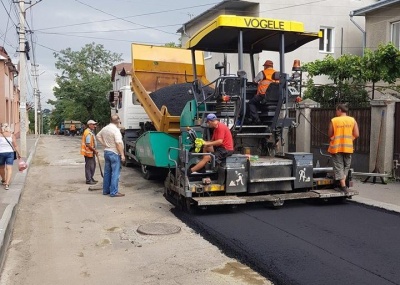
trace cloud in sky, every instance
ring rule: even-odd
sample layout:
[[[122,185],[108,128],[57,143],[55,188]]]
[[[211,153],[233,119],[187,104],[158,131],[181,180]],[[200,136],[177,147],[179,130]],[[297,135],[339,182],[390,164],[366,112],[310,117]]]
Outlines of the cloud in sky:
[[[122,55],[124,61],[130,62],[130,43],[135,42],[160,45],[170,42],[179,42],[179,36],[176,32],[185,22],[189,21],[191,17],[196,16],[219,3],[219,0],[203,0],[199,2],[180,0],[149,0],[145,1],[133,0],[98,0],[94,1],[88,0],[44,0],[40,1],[32,1],[33,6],[28,9],[26,14],[27,22],[27,28],[33,31],[32,38],[34,45],[36,63],[39,67],[39,87],[41,94],[42,107],[46,108],[51,107],[45,103],[49,99],[54,99],[52,89],[55,83],[55,74],[60,72],[54,67],[55,61],[53,53],[68,48],[78,51],[86,44],[93,42],[104,45],[105,49]],[[18,63],[18,38],[15,25],[18,24],[18,5],[11,0],[2,0],[2,6],[0,3],[0,46],[4,46],[14,63]],[[33,101],[33,86],[28,82],[28,88],[27,101]],[[33,61],[28,62],[29,71]],[[29,3],[24,6],[29,8]]]

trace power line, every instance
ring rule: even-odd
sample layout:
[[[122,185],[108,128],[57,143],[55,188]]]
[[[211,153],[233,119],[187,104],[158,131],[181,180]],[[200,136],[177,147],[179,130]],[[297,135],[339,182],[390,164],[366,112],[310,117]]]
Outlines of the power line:
[[[148,28],[164,33],[170,34],[174,34],[175,35],[177,33],[173,33],[169,32],[159,29],[155,28],[151,28],[148,26],[136,23],[125,19],[114,15],[101,10],[88,4],[82,2],[78,0],[74,0],[77,2],[81,4],[91,8],[97,11],[101,12],[105,14],[116,18],[139,26]]]
[[[46,35],[54,35],[72,37],[85,38],[90,39],[105,40],[112,41],[127,42],[131,43],[134,41],[130,40],[117,39],[107,38],[96,37],[84,36],[74,35],[70,35],[59,33],[46,33]],[[161,43],[149,42],[143,42],[141,43],[149,44],[160,45],[164,45],[165,43],[166,42]],[[51,48],[45,47],[46,48],[50,49]],[[174,35],[176,35],[175,33]]]
[[[8,19],[12,21],[15,27],[17,27],[17,23],[16,25],[15,23],[11,17],[10,13],[12,5],[12,1],[10,4],[10,11],[8,11],[3,2],[3,0],[0,0],[2,4],[2,5],[6,12],[8,16]],[[8,23],[7,21],[7,25],[8,27]]]
[[[35,30],[37,31],[41,31],[51,29],[55,29],[67,27],[76,26],[81,26],[87,24],[98,23],[111,21],[122,20],[129,18],[145,16],[159,14],[170,12],[173,12],[186,9],[195,8],[217,4],[218,2],[216,3],[205,4],[194,6],[186,7],[174,9],[164,10],[155,12],[139,14],[131,16],[124,17],[120,17],[116,18],[117,17],[113,16],[115,18],[110,19],[100,20],[97,21],[83,22],[75,24],[71,24],[67,25],[57,26],[46,28]]]
[[[48,47],[40,44],[37,42],[35,42],[35,44],[42,47],[50,50],[54,52],[58,52],[56,53],[60,52],[56,50]]]
[[[6,27],[4,34],[4,38],[3,45],[3,47],[6,42],[7,35],[9,22],[11,19],[11,23],[12,21],[15,27],[17,26],[13,21],[13,20],[10,15],[11,8],[12,6],[12,2],[10,5],[10,9],[9,9],[10,11],[8,11],[4,4],[2,0],[1,1],[2,5],[6,12],[8,16]],[[12,44],[8,42],[7,43],[8,45],[12,47]]]
[[[109,30],[101,30],[87,31],[69,32],[63,32],[62,34],[68,35],[75,34],[95,33],[99,33],[116,32],[122,32],[131,31],[149,29],[145,27],[140,27],[142,28],[123,29]],[[166,27],[179,26],[182,24],[173,24],[169,25],[166,25],[149,27],[152,29],[159,27]],[[54,33],[48,32],[43,32],[39,30],[37,32],[41,33],[42,34],[52,34]]]
[[[316,1],[309,2],[305,3],[302,3],[291,5],[284,7],[277,8],[273,9],[269,9],[264,11],[260,11],[259,13],[263,13],[273,11],[285,9],[293,8],[295,7],[307,5],[314,4],[327,1],[328,0],[318,0]],[[340,5],[339,7],[341,7]]]

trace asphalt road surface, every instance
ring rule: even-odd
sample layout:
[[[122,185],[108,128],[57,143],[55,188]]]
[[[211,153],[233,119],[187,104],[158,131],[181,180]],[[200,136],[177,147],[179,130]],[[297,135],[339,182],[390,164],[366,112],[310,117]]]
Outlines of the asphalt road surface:
[[[221,248],[229,255],[236,257],[253,268],[276,284],[305,284],[310,285],[314,284],[335,285],[358,284],[369,285],[400,284],[400,214],[353,203],[316,205],[297,202],[286,204],[279,210],[269,209],[259,205],[249,206],[241,208],[235,212],[228,212],[224,209],[211,209],[196,215],[188,215],[177,212],[176,214],[190,226],[194,228],[207,239]]]

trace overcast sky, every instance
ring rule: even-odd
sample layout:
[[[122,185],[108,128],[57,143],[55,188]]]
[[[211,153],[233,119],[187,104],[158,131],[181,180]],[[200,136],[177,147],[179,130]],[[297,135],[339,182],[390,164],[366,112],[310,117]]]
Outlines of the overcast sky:
[[[206,10],[211,8],[221,1],[217,0],[189,1],[185,0],[50,0],[31,0],[31,7],[27,9],[26,17],[27,23],[27,29],[32,30],[36,63],[39,67],[39,88],[41,92],[42,108],[49,108],[46,102],[49,98],[54,99],[52,89],[55,83],[55,73],[60,73],[55,68],[55,61],[53,53],[70,47],[73,51],[79,51],[86,44],[93,42],[104,45],[105,49],[112,52],[121,53],[124,61],[130,62],[130,42],[160,45],[170,42],[178,42],[179,36],[176,32],[183,24]],[[18,63],[18,37],[15,26],[19,23],[18,14],[18,4],[14,4],[12,0],[0,0],[0,45],[4,47],[14,63]],[[33,81],[27,81],[27,101],[33,102]],[[28,64],[29,70],[33,61],[31,60]],[[30,6],[26,3],[25,8]]]

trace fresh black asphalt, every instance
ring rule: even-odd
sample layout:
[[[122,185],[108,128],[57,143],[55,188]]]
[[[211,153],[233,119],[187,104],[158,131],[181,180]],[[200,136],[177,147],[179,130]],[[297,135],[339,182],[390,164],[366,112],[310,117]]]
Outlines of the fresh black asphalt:
[[[209,209],[195,215],[191,215],[176,211],[176,215],[210,241],[220,247],[227,255],[237,258],[277,284],[338,285],[354,284],[373,285],[400,284],[400,214],[349,202],[341,204],[308,204],[296,201],[292,203],[286,203],[282,208],[275,210],[259,205],[241,207],[234,212],[228,210],[224,207]]]

